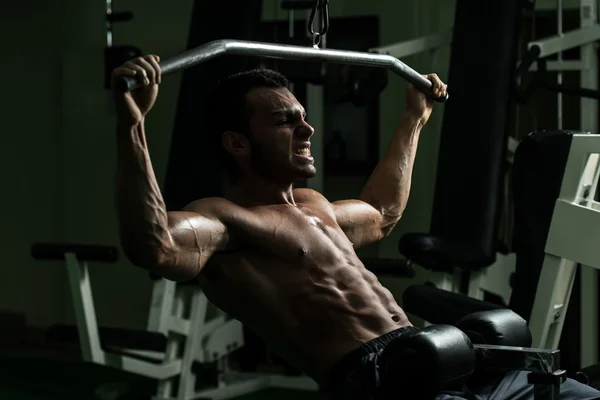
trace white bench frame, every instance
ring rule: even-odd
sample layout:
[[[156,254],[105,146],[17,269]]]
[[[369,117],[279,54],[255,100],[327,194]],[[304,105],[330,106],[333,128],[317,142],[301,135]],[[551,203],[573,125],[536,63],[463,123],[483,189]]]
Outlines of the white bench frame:
[[[239,321],[229,318],[223,313],[212,318],[207,318],[208,300],[199,287],[177,287],[177,283],[161,279],[155,282],[148,324],[149,330],[166,334],[168,339],[166,353],[159,353],[127,349],[109,349],[119,351],[119,355],[105,350],[101,346],[87,262],[78,260],[75,253],[65,253],[70,289],[73,302],[82,355],[85,361],[119,369],[158,380],[158,389],[154,400],[191,400],[197,398],[219,400],[229,399],[269,388],[280,388],[313,391],[320,389],[315,381],[305,376],[293,377],[277,375],[240,373],[229,369],[226,356],[234,350],[243,346],[243,328]],[[203,363],[218,362],[220,372],[218,386],[196,391],[196,377],[190,368],[195,361]],[[186,296],[189,301],[189,316],[185,316]],[[154,362],[145,359],[150,357]]]

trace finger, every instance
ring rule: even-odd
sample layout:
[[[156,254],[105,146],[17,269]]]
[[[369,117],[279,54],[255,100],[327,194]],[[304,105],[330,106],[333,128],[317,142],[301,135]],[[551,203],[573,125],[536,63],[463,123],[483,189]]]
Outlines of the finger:
[[[432,84],[431,89],[432,94],[435,96],[437,96],[436,90],[437,90],[435,83],[432,79],[431,74],[426,74],[428,75],[424,75],[425,78],[429,80]]]
[[[125,64],[125,67],[133,70],[136,72],[136,76],[138,80],[142,85],[146,86],[150,84],[146,70],[140,65],[139,64],[139,60],[136,59],[134,63],[134,61],[130,61]]]
[[[156,72],[154,68],[146,58],[147,57],[143,57],[138,60],[140,66],[144,69],[149,80],[149,85],[153,85],[156,84]]]
[[[431,89],[431,91],[434,96],[438,96],[438,88],[435,81],[432,76],[436,74],[429,74],[423,76],[428,79],[432,84]]]
[[[154,81],[153,74],[154,76],[154,71],[150,64],[144,60],[144,57],[138,57],[131,60],[125,64],[129,67],[135,69],[140,81],[145,85],[150,85]]]
[[[158,59],[159,60],[158,56],[148,56],[147,55],[146,60],[151,66],[154,70],[155,76],[155,83],[160,85],[161,81],[161,70]]]
[[[117,67],[119,68],[114,69],[112,73],[112,75],[116,77],[119,76],[127,76],[134,77],[136,74],[135,70],[125,67]]]
[[[444,84],[441,80],[437,75],[433,73],[428,75],[428,79],[432,82],[434,94],[439,96],[442,93]]]

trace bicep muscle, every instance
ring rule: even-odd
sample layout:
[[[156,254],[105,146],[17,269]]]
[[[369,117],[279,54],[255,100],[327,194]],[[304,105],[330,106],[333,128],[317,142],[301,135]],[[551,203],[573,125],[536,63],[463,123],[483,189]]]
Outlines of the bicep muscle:
[[[382,223],[382,215],[379,211],[369,204],[360,200],[345,200],[332,203],[337,222],[356,248],[379,241],[383,238]]]

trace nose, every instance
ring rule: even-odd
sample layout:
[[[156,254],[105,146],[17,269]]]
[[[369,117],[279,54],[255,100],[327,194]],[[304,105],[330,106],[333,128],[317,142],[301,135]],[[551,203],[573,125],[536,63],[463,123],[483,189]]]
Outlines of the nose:
[[[298,126],[295,131],[296,134],[304,138],[310,138],[314,133],[315,132],[313,127],[308,123],[304,120],[298,125]]]

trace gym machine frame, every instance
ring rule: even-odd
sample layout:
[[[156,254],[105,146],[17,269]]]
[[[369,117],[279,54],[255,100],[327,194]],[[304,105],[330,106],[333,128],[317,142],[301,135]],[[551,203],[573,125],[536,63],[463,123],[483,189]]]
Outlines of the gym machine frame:
[[[598,135],[574,135],[559,200],[556,205],[546,247],[546,255],[530,323],[535,347],[557,349],[578,262],[585,267],[581,270],[581,367],[598,363],[598,276],[597,271],[600,267],[600,254],[594,253],[594,226],[600,226],[599,205],[593,198],[596,192],[599,157],[600,149]],[[595,0],[579,0],[580,18],[580,28],[563,33],[562,22],[563,1],[557,0],[558,34],[547,38],[529,42],[528,49],[538,48],[538,60],[557,54],[559,60],[545,62],[549,71],[581,71],[580,84],[582,88],[598,90],[598,62],[596,54],[595,43],[600,40],[600,26],[597,18],[598,12]],[[507,302],[510,295],[508,279],[514,268],[514,254],[500,255],[496,263],[474,276],[469,285],[469,296],[482,299],[484,289],[498,294]],[[451,43],[452,29],[448,31],[373,49],[371,50],[401,58],[426,51],[431,51]],[[598,133],[598,114],[596,100],[580,97],[580,129]],[[438,288],[453,291],[458,291],[458,280],[456,275],[440,279]],[[563,60],[560,54],[566,50],[578,47],[582,50],[580,60]],[[562,94],[558,92],[558,129],[562,129]],[[516,140],[509,138],[509,152],[516,147]],[[568,227],[569,235],[560,235]],[[502,287],[497,287],[497,282],[506,282]],[[529,70],[534,72],[537,66],[533,64]],[[558,85],[563,80],[559,72]]]
[[[597,242],[600,223],[600,203],[594,200],[600,174],[600,165],[598,156],[600,152],[600,135],[575,134],[573,137],[559,196],[554,209],[545,249],[545,257],[537,287],[535,299],[529,324],[535,345],[554,349],[558,347],[575,277],[577,266],[582,265],[581,276],[581,366],[585,367],[598,363],[598,338],[597,291],[598,290],[597,271],[600,267],[600,254]]]
[[[598,276],[597,271],[600,267],[600,254],[597,250],[597,228],[600,224],[599,203],[595,201],[600,170],[599,158],[600,146],[598,135],[574,135],[572,142],[559,197],[556,203],[545,249],[546,254],[537,289],[530,325],[535,345],[557,349],[574,281],[577,264],[581,264],[581,334],[580,355],[582,368],[598,363]],[[582,88],[598,90],[598,63],[595,44],[600,38],[596,0],[580,0],[580,28],[564,34],[559,30],[559,35],[544,40],[531,43],[529,47],[538,46],[541,58],[575,47],[581,48],[581,59],[568,65],[581,71],[580,83]],[[581,129],[598,133],[598,106],[596,101],[581,97]],[[558,1],[559,15],[562,14],[562,1]],[[562,104],[559,92],[559,111]],[[559,16],[559,28],[563,27]],[[563,120],[559,112],[559,123]]]

